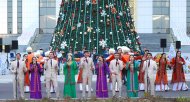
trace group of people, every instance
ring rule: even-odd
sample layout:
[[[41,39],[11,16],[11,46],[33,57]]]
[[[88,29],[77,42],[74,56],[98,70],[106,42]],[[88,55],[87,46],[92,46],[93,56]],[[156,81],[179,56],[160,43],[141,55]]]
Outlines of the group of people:
[[[168,80],[166,68],[169,66],[173,69],[172,79],[171,82],[173,85],[173,91],[188,90],[183,69],[183,66],[185,63],[184,59],[181,56],[181,52],[177,50],[176,57],[169,61],[164,52],[159,59],[154,59],[149,51],[150,50],[145,50],[142,56],[139,51],[131,53],[129,48],[125,47],[118,47],[116,51],[110,47],[109,52],[109,56],[105,58],[104,56],[100,55],[96,56],[96,61],[95,63],[90,53],[88,50],[83,51],[83,57],[77,58],[71,53],[67,53],[65,62],[63,68],[63,73],[65,77],[64,82],[64,86],[63,93],[64,97],[77,98],[76,91],[76,83],[82,83],[82,97],[86,98],[86,89],[88,86],[88,95],[87,97],[91,97],[92,82],[93,72],[95,72],[97,76],[96,83],[96,96],[99,98],[107,98],[109,89],[108,88],[108,82],[112,83],[111,84],[112,96],[116,96],[116,91],[119,91],[119,97],[123,96],[122,95],[122,84],[126,85],[127,95],[129,97],[138,97],[138,92],[143,91],[147,92],[151,91],[150,94],[154,96],[156,91],[165,91],[169,90],[168,84]],[[51,51],[45,53],[45,57],[42,57],[42,53],[38,53],[36,54],[32,53],[32,48],[28,46],[27,50],[28,54],[23,56],[23,61],[21,58],[21,54],[19,53],[16,54],[16,60],[11,63],[11,70],[14,75],[13,84],[13,92],[14,98],[16,98],[17,86],[21,94],[21,98],[24,98],[24,89],[26,92],[30,92],[30,98],[35,99],[42,99],[41,88],[41,84],[40,77],[44,74],[45,78],[45,82],[47,97],[50,98],[51,94],[50,92],[51,88],[55,89],[56,94],[56,98],[59,98],[59,89],[57,79],[59,67],[59,60],[55,56],[57,54]],[[75,80],[75,75],[78,75],[78,81]],[[157,71],[155,76],[154,71]]]
[[[19,53],[16,54],[16,60],[11,63],[11,69],[10,69],[14,76],[13,83],[13,95],[16,100],[17,96],[17,92],[20,92],[20,97],[23,98],[24,98],[24,89],[26,93],[27,92],[30,92],[30,98],[33,99],[40,99],[42,98],[41,87],[41,80],[40,78],[44,71],[45,71],[45,83],[47,95],[48,99],[49,98],[51,97],[50,90],[52,84],[56,92],[56,97],[59,98],[59,92],[57,78],[58,67],[58,63],[57,60],[54,59],[54,54],[53,52],[49,52],[48,56],[44,59],[39,57],[41,56],[39,55],[34,55],[34,53],[32,53],[32,49],[30,46],[28,49],[27,47],[28,54],[23,56],[23,61],[21,58],[21,54]],[[17,88],[19,85],[19,90],[17,90]]]

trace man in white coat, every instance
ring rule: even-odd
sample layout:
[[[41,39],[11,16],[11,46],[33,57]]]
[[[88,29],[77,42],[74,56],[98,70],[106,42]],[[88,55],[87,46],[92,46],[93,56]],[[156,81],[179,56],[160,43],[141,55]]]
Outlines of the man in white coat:
[[[47,97],[50,98],[51,96],[50,92],[51,80],[53,83],[53,85],[55,89],[56,93],[56,97],[58,100],[59,96],[59,89],[57,80],[58,68],[58,60],[57,62],[54,58],[54,56],[53,52],[50,52],[49,55],[49,59],[45,61],[44,67],[45,69],[45,73],[46,87]]]
[[[85,93],[87,82],[88,84],[88,90],[89,88],[88,93],[88,97],[91,97],[91,92],[90,88],[91,90],[92,78],[93,72],[92,72],[95,68],[93,61],[93,59],[89,57],[90,55],[91,54],[87,51],[84,51],[84,58],[83,56],[80,60],[80,68],[84,69],[83,70],[82,75],[82,89],[83,87],[82,93],[82,97],[85,98]]]
[[[111,61],[109,66],[111,75],[112,83],[113,88],[112,91],[113,96],[115,96],[115,90],[114,90],[116,82],[118,83],[119,93],[119,97],[121,97],[121,95],[122,89],[121,91],[122,85],[122,77],[121,72],[123,68],[123,63],[120,59],[119,61],[119,55],[120,57],[119,53],[115,53],[114,56],[115,59]]]
[[[154,96],[155,96],[155,90],[154,83],[155,79],[154,70],[157,70],[157,65],[155,61],[153,60],[152,59],[152,55],[153,54],[149,53],[148,52],[147,57],[148,58],[145,62],[144,60],[143,70],[141,71],[145,72],[144,78],[145,84],[145,92],[148,92],[149,88],[151,92],[150,94]]]
[[[17,97],[17,92],[20,92],[20,95],[23,100],[24,98],[24,74],[27,70],[25,62],[20,59],[21,55],[22,54],[18,53],[16,55],[16,60],[11,63],[11,69],[10,69],[13,74],[14,74],[13,77],[14,75],[13,80],[13,96],[15,100]],[[19,90],[17,90],[18,88],[16,87],[19,87]]]

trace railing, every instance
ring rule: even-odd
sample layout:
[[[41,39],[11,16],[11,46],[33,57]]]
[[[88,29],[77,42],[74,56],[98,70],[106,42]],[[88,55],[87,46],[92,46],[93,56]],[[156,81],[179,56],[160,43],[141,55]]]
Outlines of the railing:
[[[36,28],[34,34],[29,41],[28,46],[32,46],[32,43],[34,43],[35,39],[39,33],[40,31],[40,29],[38,28]]]
[[[168,28],[169,32],[169,33],[172,37],[173,44],[176,40],[177,42],[177,38],[174,34],[174,32],[172,28]]]

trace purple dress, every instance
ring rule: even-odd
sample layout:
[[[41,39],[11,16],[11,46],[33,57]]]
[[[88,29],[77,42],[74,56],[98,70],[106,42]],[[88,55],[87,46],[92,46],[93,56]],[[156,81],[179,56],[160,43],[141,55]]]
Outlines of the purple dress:
[[[107,81],[106,74],[108,73],[109,74],[110,73],[107,63],[98,62],[96,65],[97,80],[96,85],[96,97],[101,98],[107,98],[108,96],[108,92]]]
[[[35,99],[41,99],[42,98],[41,87],[41,83],[40,78],[41,74],[43,71],[43,70],[40,66],[39,64],[30,64],[31,79],[30,80],[30,98]]]

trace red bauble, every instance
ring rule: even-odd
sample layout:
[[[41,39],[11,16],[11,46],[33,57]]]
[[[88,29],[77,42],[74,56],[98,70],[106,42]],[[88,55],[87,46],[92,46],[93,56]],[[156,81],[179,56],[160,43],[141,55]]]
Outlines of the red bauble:
[[[120,16],[115,17],[118,19],[120,19]]]

